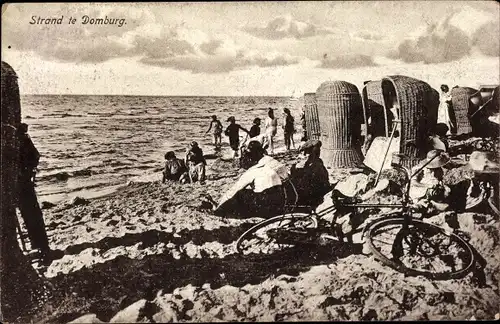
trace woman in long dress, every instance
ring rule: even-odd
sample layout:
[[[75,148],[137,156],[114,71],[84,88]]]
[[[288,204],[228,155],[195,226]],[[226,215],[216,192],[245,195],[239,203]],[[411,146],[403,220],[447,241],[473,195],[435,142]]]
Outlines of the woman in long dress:
[[[277,127],[278,125],[277,118],[275,118],[273,109],[269,107],[268,113],[268,117],[266,118],[265,125],[265,130],[269,145],[269,154],[272,155],[274,154],[274,138],[277,132]]]
[[[449,130],[448,130],[447,134],[452,134],[456,132],[456,121],[454,115],[452,104],[452,98],[447,85],[441,85],[440,106],[439,104],[437,123],[441,123],[447,125]]]

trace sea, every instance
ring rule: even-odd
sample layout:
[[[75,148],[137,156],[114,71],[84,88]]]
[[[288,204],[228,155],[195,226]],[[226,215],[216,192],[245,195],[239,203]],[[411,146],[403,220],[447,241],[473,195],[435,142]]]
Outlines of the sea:
[[[192,141],[197,141],[206,155],[214,154],[211,133],[206,134],[212,115],[217,115],[225,128],[228,116],[235,116],[237,123],[249,129],[254,118],[259,117],[264,121],[268,108],[276,109],[276,116],[281,119],[283,107],[289,107],[299,125],[300,109],[297,102],[291,102],[289,97],[251,97],[125,96],[57,95],[23,95],[21,99],[22,120],[29,125],[29,133],[41,156],[36,179],[36,190],[40,201],[58,203],[78,197],[91,198],[108,194],[131,182],[147,182],[161,179],[161,172],[165,153],[170,150],[175,151],[178,157],[183,157],[188,144]],[[223,154],[230,154],[228,139],[223,134]]]

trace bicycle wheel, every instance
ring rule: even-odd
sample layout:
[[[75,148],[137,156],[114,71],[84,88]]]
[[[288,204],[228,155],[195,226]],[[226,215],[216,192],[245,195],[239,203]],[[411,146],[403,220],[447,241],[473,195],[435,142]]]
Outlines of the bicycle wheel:
[[[304,213],[292,213],[277,216],[263,221],[255,225],[240,236],[236,242],[236,246],[237,252],[241,254],[260,253],[270,254],[274,252],[295,246],[302,239],[308,239],[313,234],[309,231],[318,227],[317,219],[312,215]]]
[[[398,271],[410,276],[422,275],[431,279],[440,280],[462,278],[470,272],[474,264],[474,254],[469,244],[457,235],[435,225],[414,219],[409,222],[408,226],[404,229],[405,220],[400,217],[380,220],[370,225],[367,231],[367,242],[376,259]]]

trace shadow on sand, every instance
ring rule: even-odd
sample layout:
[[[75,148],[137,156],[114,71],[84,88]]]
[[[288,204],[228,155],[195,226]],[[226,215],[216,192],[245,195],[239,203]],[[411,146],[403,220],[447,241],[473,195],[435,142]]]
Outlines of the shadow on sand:
[[[253,255],[243,256],[236,254],[229,255],[223,258],[214,258],[192,259],[184,255],[178,260],[169,255],[151,255],[138,260],[122,256],[102,264],[50,279],[55,289],[50,305],[56,305],[57,314],[49,313],[39,315],[49,322],[67,322],[86,313],[95,313],[101,320],[108,321],[119,310],[140,299],[153,300],[160,289],[165,293],[171,293],[175,288],[189,285],[200,286],[210,282],[212,290],[227,284],[238,288],[248,284],[257,285],[272,276],[286,275],[295,276],[301,272],[309,270],[312,266],[331,263],[361,250],[360,246],[334,244],[322,246],[306,246],[293,248],[270,255]]]

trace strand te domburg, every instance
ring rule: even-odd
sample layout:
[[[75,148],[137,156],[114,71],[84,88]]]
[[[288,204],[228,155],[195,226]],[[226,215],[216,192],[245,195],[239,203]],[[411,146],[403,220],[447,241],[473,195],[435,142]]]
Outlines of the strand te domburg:
[[[124,18],[119,19],[117,18],[109,18],[106,16],[103,18],[94,18],[87,16],[89,15],[85,15],[81,17],[80,23],[84,25],[116,25],[121,28],[126,23]],[[75,24],[76,19],[70,16],[69,19],[64,19],[64,16],[56,17],[48,17],[32,16],[29,23],[33,25],[36,24],[52,25],[71,24]]]

